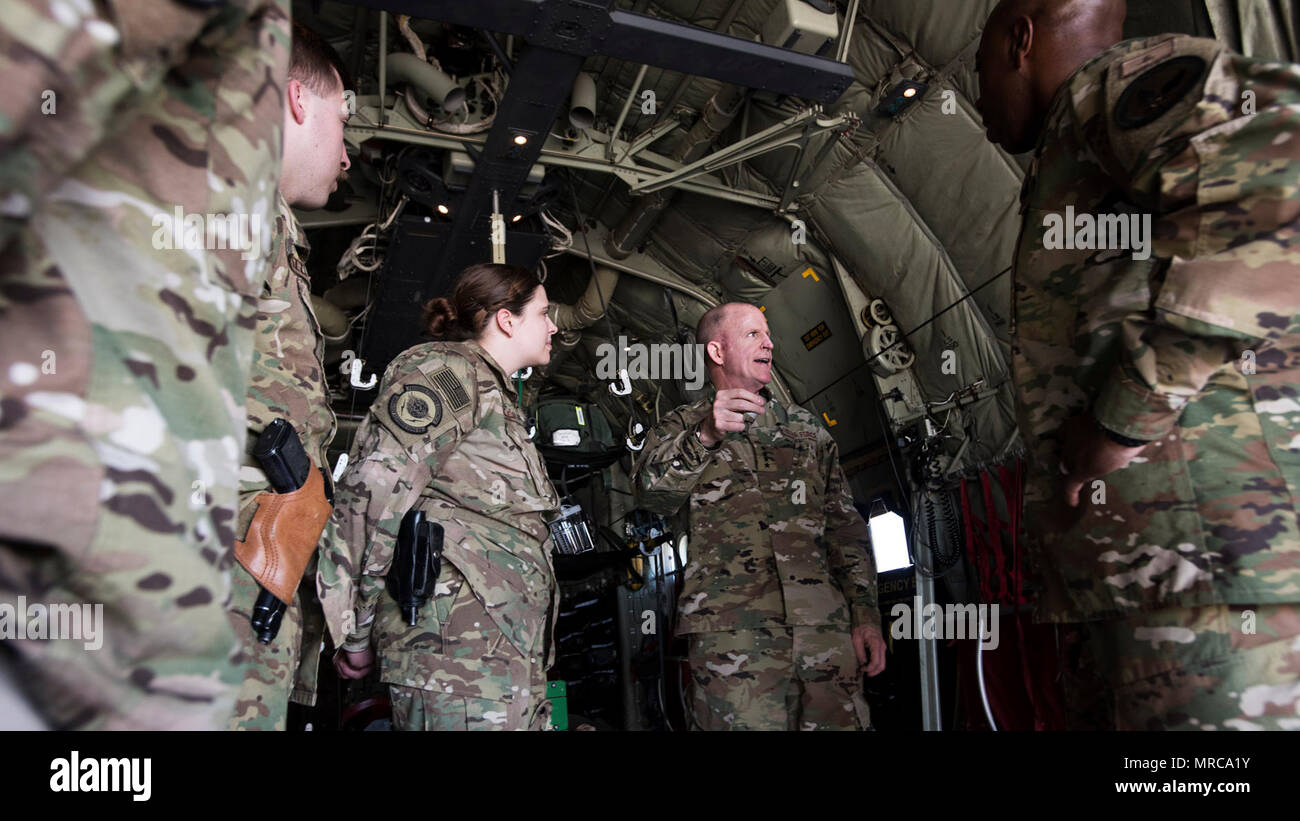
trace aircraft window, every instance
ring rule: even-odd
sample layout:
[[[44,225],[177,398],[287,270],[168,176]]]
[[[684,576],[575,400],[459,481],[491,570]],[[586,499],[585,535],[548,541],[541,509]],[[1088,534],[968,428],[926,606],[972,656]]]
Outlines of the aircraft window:
[[[893,512],[884,512],[871,517],[869,524],[878,573],[910,567],[912,562],[908,553],[904,522],[901,516]]]

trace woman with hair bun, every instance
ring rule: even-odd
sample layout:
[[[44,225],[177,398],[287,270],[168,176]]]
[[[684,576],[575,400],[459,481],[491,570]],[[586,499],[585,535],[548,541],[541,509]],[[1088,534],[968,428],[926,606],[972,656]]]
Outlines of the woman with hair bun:
[[[390,364],[378,395],[355,437],[347,474],[339,486],[334,518],[357,564],[335,570],[338,585],[355,584],[350,632],[334,662],[341,676],[363,678],[379,659],[380,679],[390,686],[394,728],[408,730],[545,729],[550,711],[545,695],[558,593],[550,557],[548,523],[560,505],[537,450],[529,440],[511,377],[516,370],[548,363],[553,332],[545,290],[533,272],[514,266],[482,263],[463,270],[450,294],[426,304],[423,324],[436,341],[409,348]],[[441,533],[441,562],[423,562],[421,552],[410,549],[417,513]],[[420,570],[440,566],[428,599],[408,595]]]

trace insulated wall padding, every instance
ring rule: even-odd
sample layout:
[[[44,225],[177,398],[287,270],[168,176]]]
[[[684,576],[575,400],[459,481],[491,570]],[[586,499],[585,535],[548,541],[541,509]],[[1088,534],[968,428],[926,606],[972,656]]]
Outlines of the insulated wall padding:
[[[865,23],[860,17],[852,32],[853,39],[845,59],[853,71],[855,80],[840,99],[830,107],[836,112],[846,106],[857,112],[874,106],[875,88],[907,55],[901,52],[873,26]]]
[[[930,65],[941,66],[953,60],[972,38],[979,35],[989,14],[996,5],[996,0],[861,0],[859,14],[870,18],[896,38],[913,47]]]
[[[721,274],[719,282],[723,289],[722,300],[744,302],[757,305],[763,304],[767,294],[773,290],[772,286],[762,280],[741,266],[733,264],[729,269]]]
[[[624,328],[629,335],[648,341],[673,340],[673,334],[671,314],[663,295],[664,287],[644,279],[625,274],[620,277],[617,292],[617,298],[611,309],[611,316],[615,321],[615,334]],[[590,329],[602,335],[608,333],[602,319]]]
[[[968,293],[957,274],[892,186],[870,165],[857,165],[852,174],[825,188],[810,213],[842,261],[867,292],[886,300],[899,327],[908,332]],[[910,337],[917,359],[914,371],[923,394],[933,402],[982,376],[988,384],[1004,383],[1008,371],[1001,351],[979,309],[968,299]],[[1010,426],[1011,419],[996,419],[981,427],[991,437]],[[942,372],[944,349],[955,350],[956,375]]]
[[[738,247],[750,231],[750,227],[767,217],[761,210],[704,196],[679,193],[670,208],[664,210],[651,235],[648,252],[668,269],[693,282],[704,283],[716,281],[719,272],[729,267],[733,249]]]
[[[945,115],[938,97],[928,94],[915,116],[884,136],[879,164],[945,250],[968,289],[974,289],[1004,269],[1012,259],[1020,222],[1018,194],[1022,181],[1021,169],[996,147],[986,141],[983,134],[959,108],[957,114]],[[1009,339],[1010,297],[1009,273],[974,296],[999,339]]]
[[[748,233],[743,242],[731,255],[733,259],[740,255],[757,268],[760,276],[770,281],[768,286],[777,285],[786,278],[800,275],[802,271],[811,266],[821,275],[829,272],[829,259],[814,237],[810,228],[806,229],[803,243],[794,243],[794,229],[789,221],[774,216],[764,215],[759,223]]]
[[[1300,7],[1292,0],[1277,2],[1263,2],[1259,0],[1204,0],[1217,36],[1245,55],[1275,61],[1294,62],[1300,58],[1300,48],[1297,44],[1297,29],[1300,25]]]

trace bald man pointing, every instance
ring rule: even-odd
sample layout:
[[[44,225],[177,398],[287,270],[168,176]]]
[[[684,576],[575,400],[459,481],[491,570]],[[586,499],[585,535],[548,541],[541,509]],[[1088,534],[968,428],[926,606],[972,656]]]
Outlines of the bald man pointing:
[[[697,329],[697,342],[703,346],[715,396],[670,412],[648,438],[636,472],[642,507],[669,516],[689,501],[691,535],[689,557],[679,601],[678,635],[689,635],[694,721],[705,730],[854,730],[870,728],[869,710],[861,693],[860,674],[876,675],[886,667],[868,525],[857,511],[841,471],[835,441],[814,416],[798,406],[782,406],[765,387],[771,380],[773,345],[763,313],[752,305],[728,302],[705,313]]]
[[[1300,729],[1300,275],[1300,66],[1262,62],[1233,53],[1216,41],[1170,34],[1119,43],[1126,4],[1112,0],[1009,0],[998,5],[987,23],[977,57],[983,115],[989,139],[1013,153],[1035,151],[1021,194],[1022,230],[1014,262],[1013,357],[1020,430],[1031,451],[1022,522],[1041,589],[1037,609],[1046,620],[1081,624],[1083,655],[1068,688],[1074,726],[1131,729]]]

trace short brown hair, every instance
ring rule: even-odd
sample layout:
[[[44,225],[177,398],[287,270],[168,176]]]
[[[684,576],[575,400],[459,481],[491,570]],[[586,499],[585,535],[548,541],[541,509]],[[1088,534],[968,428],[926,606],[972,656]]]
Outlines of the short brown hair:
[[[461,341],[479,338],[496,312],[504,308],[517,315],[521,314],[541,283],[536,274],[519,266],[488,263],[470,265],[458,276],[450,297],[437,297],[424,306],[423,322],[426,332],[435,339]]]
[[[345,90],[352,86],[351,77],[336,50],[319,34],[295,20],[292,25],[292,40],[291,55],[288,77],[297,80],[317,94],[325,96],[335,92],[334,72],[337,71],[338,79]]]
[[[696,343],[706,345],[717,337],[728,316],[730,307],[738,303],[724,303],[713,307],[704,314],[699,321],[696,328]]]

